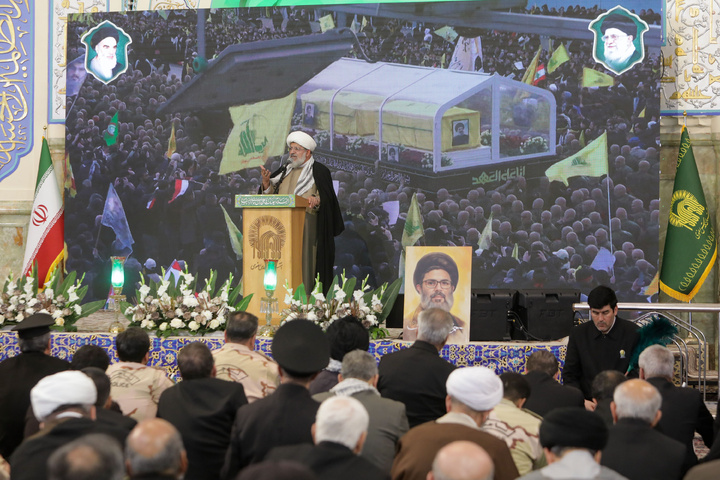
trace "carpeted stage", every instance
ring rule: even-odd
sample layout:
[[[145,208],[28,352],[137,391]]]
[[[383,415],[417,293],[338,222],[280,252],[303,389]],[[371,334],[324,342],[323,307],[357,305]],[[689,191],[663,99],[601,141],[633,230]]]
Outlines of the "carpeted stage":
[[[535,350],[543,349],[552,351],[563,365],[567,339],[564,341],[535,343],[523,342],[475,342],[467,344],[446,345],[440,353],[443,357],[457,366],[483,365],[493,369],[498,374],[507,371],[524,373],[526,360]],[[150,365],[163,368],[171,378],[178,380],[177,353],[185,345],[194,341],[203,341],[213,350],[221,347],[224,342],[221,332],[210,336],[201,337],[187,336],[160,338],[151,335]],[[114,341],[115,335],[110,333],[52,333],[51,354],[56,357],[71,360],[75,351],[82,346],[88,344],[98,345],[107,351],[113,363],[118,361]],[[409,346],[412,342],[390,339],[371,341],[370,352],[379,360],[383,355]],[[9,331],[0,331],[0,361],[19,353],[16,333]],[[257,337],[256,349],[270,355],[271,337]]]

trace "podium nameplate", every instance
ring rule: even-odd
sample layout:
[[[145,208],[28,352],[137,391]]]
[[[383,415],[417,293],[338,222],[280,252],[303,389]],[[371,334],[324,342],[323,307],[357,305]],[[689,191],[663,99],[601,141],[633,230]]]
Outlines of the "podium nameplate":
[[[235,208],[292,208],[300,205],[296,205],[296,196],[291,194],[289,195],[241,195],[237,194],[235,198]]]

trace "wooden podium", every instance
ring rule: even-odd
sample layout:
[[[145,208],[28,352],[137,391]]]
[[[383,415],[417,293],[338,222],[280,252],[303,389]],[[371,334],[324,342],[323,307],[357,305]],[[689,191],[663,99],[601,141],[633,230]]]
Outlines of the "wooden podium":
[[[286,283],[295,290],[302,282],[302,249],[305,214],[308,203],[305,198],[294,195],[236,195],[234,207],[243,209],[243,295],[254,294],[247,311],[259,317],[259,324],[263,325],[267,314],[261,312],[261,298],[266,296],[264,285],[265,261],[269,259],[276,260],[277,284],[274,297],[278,299],[279,311],[289,306],[284,303]],[[273,313],[272,324],[279,324],[280,316]]]

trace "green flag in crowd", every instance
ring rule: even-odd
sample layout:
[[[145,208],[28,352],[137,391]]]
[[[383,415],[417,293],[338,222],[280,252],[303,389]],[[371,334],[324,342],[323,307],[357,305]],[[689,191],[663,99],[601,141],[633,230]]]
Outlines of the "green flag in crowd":
[[[221,208],[223,212],[227,227],[232,248],[236,255],[237,259],[241,259],[243,255],[243,235],[236,226],[227,212],[221,204]]]
[[[683,127],[682,131],[672,198],[671,198],[668,224],[660,275],[660,289],[677,300],[689,301],[696,295],[716,261],[717,247],[715,232],[712,225],[687,129]]]
[[[112,146],[112,145],[116,144],[118,136],[118,112],[116,112],[112,118],[111,121],[103,135],[105,141],[108,146]]]

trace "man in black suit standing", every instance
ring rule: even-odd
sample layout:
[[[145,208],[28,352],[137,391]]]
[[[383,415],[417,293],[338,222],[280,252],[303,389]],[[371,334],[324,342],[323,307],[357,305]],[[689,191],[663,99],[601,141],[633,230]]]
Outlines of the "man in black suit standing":
[[[532,411],[543,417],[550,411],[555,408],[577,406],[584,407],[584,399],[581,391],[574,387],[562,385],[555,380],[559,371],[557,358],[549,350],[537,350],[531,354],[526,363],[526,372],[525,377],[530,385],[531,391],[523,407]]]
[[[248,403],[242,384],[214,378],[216,372],[212,354],[206,344],[201,342],[193,342],[182,348],[178,355],[177,362],[183,381],[164,391],[159,399],[157,416],[168,421],[176,427],[181,434],[188,458],[188,469],[185,475],[186,480],[205,479],[217,479],[224,462],[225,454],[230,442],[231,428],[239,408]]]
[[[286,323],[278,329],[272,342],[271,351],[280,368],[280,385],[273,394],[244,406],[239,409],[234,423],[229,446],[220,478],[234,479],[239,471],[248,465],[262,461],[273,447],[313,442],[311,431],[319,405],[311,396],[308,389],[311,382],[323,368],[327,366],[330,353],[329,343],[321,328],[313,322],[303,319],[296,319]]]
[[[70,368],[70,364],[66,361],[50,356],[50,340],[51,336],[49,327],[55,323],[51,315],[38,313],[26,318],[11,330],[17,331],[20,354],[0,362],[0,431],[0,456],[7,460],[23,439],[24,422],[30,403],[30,390],[44,377]]]
[[[662,398],[656,388],[644,380],[632,379],[617,386],[614,393],[611,408],[615,423],[610,429],[608,442],[602,453],[601,464],[617,472],[631,480],[680,480],[684,472],[685,446],[676,440],[670,438],[654,429],[663,414],[660,410]]]
[[[665,347],[660,345],[653,345],[643,350],[639,357],[640,377],[657,388],[662,398],[662,417],[659,422],[658,429],[670,437],[683,443],[686,447],[686,454],[684,470],[688,470],[698,462],[693,445],[693,439],[696,431],[700,434],[706,446],[711,447],[713,440],[713,418],[705,404],[701,392],[692,388],[677,387],[673,384],[674,368],[675,359],[673,353]]]
[[[639,339],[638,326],[634,323],[617,317],[617,298],[613,290],[605,286],[597,286],[588,294],[588,301],[592,322],[587,322],[572,329],[569,338],[563,374],[564,383],[581,389],[586,400],[586,408],[593,409],[592,396],[592,381],[599,372],[606,370],[617,370],[627,374],[632,355]]]
[[[454,324],[452,313],[440,308],[430,308],[422,311],[418,317],[418,338],[409,348],[390,353],[382,357],[379,364],[379,377],[377,388],[382,396],[405,404],[410,428],[425,422],[437,419],[447,413],[445,399],[447,395],[446,382],[449,375],[455,369],[454,365],[440,357],[439,353],[447,341]]]
[[[315,445],[304,444],[280,447],[273,450],[267,455],[267,460],[293,460],[309,466],[316,474],[319,480],[375,480],[390,479],[388,473],[382,471],[360,455],[367,436],[369,416],[362,404],[354,398],[345,396],[326,399],[318,408],[316,420],[312,427],[312,433]]]

